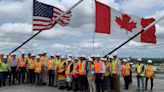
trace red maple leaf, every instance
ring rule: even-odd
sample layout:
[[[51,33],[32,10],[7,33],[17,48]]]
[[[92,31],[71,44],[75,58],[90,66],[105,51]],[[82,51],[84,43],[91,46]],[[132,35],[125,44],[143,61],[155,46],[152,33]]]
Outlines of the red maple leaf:
[[[118,23],[117,24],[121,26],[121,28],[127,29],[126,30],[126,35],[128,30],[129,31],[132,32],[132,29],[136,28],[136,24],[138,24],[133,22],[133,21],[129,23],[130,19],[130,17],[128,15],[124,14],[123,16],[122,14],[122,19],[117,17],[116,16],[116,20],[114,20]]]

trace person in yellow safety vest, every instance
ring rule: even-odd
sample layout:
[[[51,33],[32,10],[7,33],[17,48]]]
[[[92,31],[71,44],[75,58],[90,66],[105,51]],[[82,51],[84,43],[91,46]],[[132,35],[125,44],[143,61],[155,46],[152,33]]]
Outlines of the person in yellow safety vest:
[[[30,77],[29,75],[30,79],[30,85],[31,87],[34,83],[34,87],[36,85],[35,82],[35,72],[34,72],[36,68],[36,63],[35,54],[32,53],[31,55],[31,59],[28,59],[28,63],[27,64],[28,69],[27,72],[28,70]]]
[[[66,80],[65,73],[66,63],[64,59],[64,58],[63,54],[60,58],[61,60],[60,65],[59,63],[57,68],[58,74],[58,83],[60,87],[58,88],[62,90],[65,89],[66,84]]]
[[[26,63],[26,58],[23,56],[25,56],[25,52],[20,53],[22,54],[22,57],[19,57],[18,63],[19,65],[18,73],[19,71],[19,81],[18,85],[20,85],[20,80],[22,77],[22,84],[26,84],[24,82],[25,77]]]
[[[150,77],[151,81],[151,87],[150,92],[152,92],[153,86],[153,81],[155,74],[156,69],[152,64],[152,60],[149,60],[147,61],[148,65],[145,70],[146,70],[146,77],[145,86],[145,90],[147,90],[147,83]]]
[[[79,90],[78,85],[79,87],[78,83],[79,79],[79,73],[78,75],[79,71],[79,62],[78,57],[75,57],[74,59],[75,61],[73,65],[73,73],[75,84],[75,89],[72,91],[78,91]]]
[[[132,70],[133,72],[132,66],[130,62],[130,59],[128,57],[127,61],[130,68],[130,72],[129,79],[129,84],[132,84]]]
[[[120,79],[121,65],[121,60],[117,58],[117,52],[114,52],[113,54],[114,60],[111,65],[111,70],[110,68],[111,72],[111,77],[113,77],[113,80],[115,92],[120,92],[120,81],[119,77]]]
[[[5,55],[2,60],[4,61],[0,63],[0,86],[1,88],[2,79],[3,81],[3,86],[6,86],[5,81],[6,83],[6,77],[8,72],[8,68],[7,57]]]
[[[56,56],[56,58],[54,62],[54,87],[58,87],[58,72],[57,68],[60,63],[61,63],[61,59],[60,58],[61,54],[59,53],[57,53]]]
[[[18,63],[19,65],[18,60],[17,56],[16,58],[16,53],[12,53],[12,58],[11,56],[8,62],[9,78],[9,86],[11,86],[11,76],[13,75],[12,85],[15,85],[15,82],[16,72],[19,67]]]
[[[4,54],[2,52],[0,55],[0,64],[2,62]]]
[[[138,62],[135,67],[135,70],[137,77],[138,89],[135,91],[140,91],[140,79],[141,77],[142,85],[142,89],[144,92],[145,87],[144,89],[144,81],[145,71],[145,67],[143,63],[141,63],[142,61],[142,59],[140,58],[137,59]]]
[[[36,66],[35,70],[37,81],[36,87],[37,86],[42,86],[42,73],[41,75],[42,71],[42,62],[40,60],[40,56],[38,56],[37,55],[36,60],[35,66]]]
[[[102,58],[100,59],[101,56],[99,55],[95,56],[97,57],[97,61],[94,66],[95,66],[95,77],[96,85],[98,92],[100,92],[100,85],[101,83],[101,88],[102,92],[104,92],[105,86],[104,73],[105,75],[105,63],[102,61],[106,61],[106,58]]]
[[[105,84],[104,82],[105,86],[104,85],[106,91],[107,89],[108,91],[108,87],[109,75],[109,64],[107,63],[109,63],[105,57],[103,61],[105,65],[105,71],[104,76]]]
[[[72,75],[73,65],[71,61],[73,59],[69,58],[68,58],[67,62],[68,60],[68,64],[65,71],[66,81],[68,82],[68,86],[67,91],[72,90],[72,84],[71,86],[72,82]]]
[[[55,62],[54,57],[54,55],[52,53],[50,56],[50,60],[48,60],[48,66],[47,64],[48,69],[46,70],[48,70],[49,80],[49,85],[47,86],[53,86],[54,78],[54,67],[53,69],[54,65],[54,60]]]
[[[130,69],[130,65],[129,67],[128,63],[126,59],[123,59],[122,72],[123,78],[124,76],[125,86],[125,90],[128,90],[129,85],[129,81]]]
[[[109,76],[110,84],[110,88],[109,92],[113,92],[114,89],[113,78],[111,75],[112,74],[111,71],[111,66],[113,61],[114,63],[114,57],[111,55],[107,55],[107,56],[109,59],[108,66],[109,64]]]
[[[47,66],[48,60],[48,56],[46,56],[47,52],[45,51],[44,50],[43,55],[40,59],[43,65],[42,78],[42,85],[45,86],[47,85]]]

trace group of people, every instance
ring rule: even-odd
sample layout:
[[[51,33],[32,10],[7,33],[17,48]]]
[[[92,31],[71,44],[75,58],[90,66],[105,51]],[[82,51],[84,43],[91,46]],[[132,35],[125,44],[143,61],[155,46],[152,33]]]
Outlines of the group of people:
[[[18,85],[28,83],[29,83],[31,87],[32,85],[37,86],[46,86],[46,85],[54,87],[58,87],[62,90],[67,88],[68,92],[69,90],[78,91],[83,91],[85,92],[89,85],[89,88],[90,92],[96,92],[96,90],[100,92],[100,86],[102,91],[103,92],[105,91],[103,90],[109,90],[109,92],[120,92],[120,77],[121,73],[122,73],[125,83],[125,90],[128,90],[129,87],[132,82],[132,66],[130,63],[130,59],[123,59],[121,64],[121,60],[117,57],[116,51],[113,55],[109,55],[105,58],[101,58],[101,56],[99,55],[90,55],[92,56],[88,57],[85,55],[80,55],[82,56],[77,55],[73,58],[71,54],[66,57],[60,54],[56,54],[55,56],[51,53],[50,57],[46,56],[46,51],[42,52],[44,53],[39,53],[38,55],[32,54],[25,55],[24,51],[23,53],[22,51],[22,56],[18,58],[16,57],[16,53],[12,53],[11,58],[7,55],[0,54],[1,57],[0,62],[0,88],[3,81],[3,86],[7,86],[5,82],[8,75],[9,77],[9,86],[11,86],[11,76],[13,76],[12,83],[12,85],[15,85],[15,76],[18,75]],[[153,85],[153,80],[155,72],[155,68],[151,65],[153,61],[149,60],[148,61],[148,66],[146,66],[142,63],[142,59],[138,58],[138,62],[135,67],[135,71],[137,76],[138,84],[138,89],[135,91],[140,91],[140,79],[141,77],[142,85],[142,91],[147,90],[147,83],[148,79],[151,79],[151,90],[149,91],[152,91]],[[144,78],[146,75],[146,79],[145,83],[146,85],[144,88]],[[25,78],[25,74],[27,74],[26,77],[28,78]],[[25,83],[25,79],[27,80]],[[73,84],[74,82],[75,84],[74,86]],[[37,78],[37,83],[36,81]],[[48,85],[47,83],[48,80]],[[73,88],[75,85],[74,89]]]

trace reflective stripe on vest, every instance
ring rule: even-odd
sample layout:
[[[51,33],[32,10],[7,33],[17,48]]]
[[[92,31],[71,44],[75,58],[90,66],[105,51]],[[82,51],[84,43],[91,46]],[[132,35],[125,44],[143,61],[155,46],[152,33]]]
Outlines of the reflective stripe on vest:
[[[136,66],[138,74],[139,73],[141,73],[140,76],[144,76],[145,74],[145,68],[144,70],[141,74],[142,68],[142,67],[145,65],[141,63],[140,65],[137,64]],[[136,74],[137,76],[137,73]]]
[[[7,62],[6,64],[3,62],[1,62],[1,67],[3,68],[7,68],[8,66]],[[7,69],[0,69],[0,72],[7,72],[9,70]]]
[[[122,75],[125,76],[129,76],[130,75],[129,66],[130,65],[126,64],[124,69],[124,65],[122,65]]]
[[[154,78],[155,77],[151,75],[153,75],[153,68],[154,68],[151,64],[151,66],[149,66],[149,70],[147,65],[146,72],[146,77],[150,78]]]
[[[61,59],[57,60],[59,59],[55,59],[55,66],[54,70],[56,70],[58,66],[58,63],[59,65],[61,63]]]
[[[95,73],[98,73],[99,74],[101,70],[102,64],[105,62],[101,61],[98,65],[96,61],[95,66]]]
[[[36,68],[35,63],[35,58],[33,62],[32,60],[33,59],[29,60],[29,69],[35,69]]]
[[[72,76],[72,72],[70,72],[70,68],[72,64],[71,62],[66,68],[65,75],[68,76]]]
[[[24,61],[22,57],[20,57],[19,60],[19,67],[26,67],[26,58],[24,58]]]
[[[118,66],[120,62],[120,60],[118,58],[117,60],[112,62],[112,74],[117,74],[118,72]]]
[[[41,60],[43,64],[43,66],[47,66],[48,58],[49,57],[41,57]]]
[[[53,64],[54,60],[51,61],[50,59],[48,62],[48,70],[52,70],[53,68]]]
[[[109,70],[108,72],[109,66],[107,63],[105,66],[105,71],[104,76],[109,76]]]
[[[58,63],[58,68],[62,68],[64,63],[66,62],[64,61],[62,62],[59,64]],[[62,73],[65,69],[58,69],[58,73]]]
[[[76,69],[78,65],[78,62],[77,64],[73,66],[73,75],[75,75],[77,71],[77,69]]]
[[[82,60],[84,61],[80,63],[79,68],[79,75],[85,75],[86,71],[85,66],[86,64],[86,60]]]
[[[13,62],[13,58],[11,56],[10,61],[10,67],[12,67]],[[15,58],[16,62],[16,66],[17,66],[18,60],[19,59]]]
[[[37,61],[36,66],[35,72],[40,73],[41,73],[41,62],[39,60],[39,64]]]

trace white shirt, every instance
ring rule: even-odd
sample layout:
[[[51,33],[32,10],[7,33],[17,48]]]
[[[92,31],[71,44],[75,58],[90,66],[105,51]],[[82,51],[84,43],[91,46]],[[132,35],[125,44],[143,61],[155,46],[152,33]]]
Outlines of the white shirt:
[[[156,69],[157,68],[153,67],[153,71],[156,71]],[[148,66],[148,70],[150,67],[151,66]]]
[[[105,64],[103,63],[101,67],[100,73],[105,73]],[[97,62],[98,65],[101,61],[98,61],[100,62]]]

